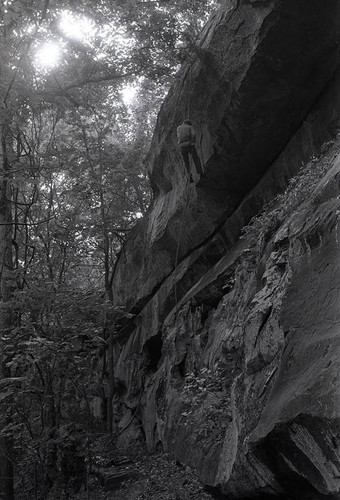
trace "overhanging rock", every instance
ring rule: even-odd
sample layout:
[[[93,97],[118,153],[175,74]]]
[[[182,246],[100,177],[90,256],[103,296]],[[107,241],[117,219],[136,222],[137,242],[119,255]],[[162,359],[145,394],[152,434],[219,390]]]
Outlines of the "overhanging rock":
[[[149,157],[150,175],[155,197],[151,209],[146,217],[133,231],[121,254],[115,271],[114,288],[117,301],[126,305],[129,310],[138,313],[155,290],[187,253],[210,237],[258,182],[301,124],[315,100],[331,78],[338,63],[339,21],[339,3],[335,0],[327,0],[327,7],[319,0],[275,0],[262,2],[228,1],[213,17],[204,30],[195,60],[182,68],[160,111]],[[188,187],[176,142],[176,128],[188,111],[198,133],[199,150],[208,178],[200,181],[197,187]]]

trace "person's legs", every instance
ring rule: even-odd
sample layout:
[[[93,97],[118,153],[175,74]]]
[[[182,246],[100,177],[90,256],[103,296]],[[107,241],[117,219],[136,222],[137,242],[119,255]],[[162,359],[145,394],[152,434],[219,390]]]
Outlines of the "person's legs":
[[[195,146],[192,146],[191,153],[196,169],[196,170],[199,175],[204,175],[200,159],[196,150]]]
[[[190,167],[189,156],[190,148],[188,147],[184,147],[180,149],[185,167],[188,174],[190,177],[191,172],[190,171]]]

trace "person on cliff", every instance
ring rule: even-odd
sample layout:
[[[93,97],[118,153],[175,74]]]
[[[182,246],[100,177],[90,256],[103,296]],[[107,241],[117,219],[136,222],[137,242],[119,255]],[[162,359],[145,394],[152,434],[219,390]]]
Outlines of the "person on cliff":
[[[183,160],[186,170],[189,176],[190,182],[194,180],[191,174],[189,157],[189,153],[191,155],[195,165],[197,173],[202,177],[204,177],[204,175],[200,159],[196,150],[195,143],[196,136],[194,128],[191,121],[187,119],[185,119],[182,124],[177,127],[177,138],[179,147]]]

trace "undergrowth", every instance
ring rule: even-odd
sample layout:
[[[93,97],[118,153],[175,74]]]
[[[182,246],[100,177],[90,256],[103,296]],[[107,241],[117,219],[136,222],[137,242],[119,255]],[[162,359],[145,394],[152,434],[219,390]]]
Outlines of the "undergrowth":
[[[303,167],[297,175],[291,178],[285,191],[277,196],[267,204],[259,215],[254,216],[248,225],[243,228],[242,233],[242,238],[248,240],[251,248],[255,248],[261,245],[262,241],[280,227],[280,225],[288,219],[296,209],[304,203],[309,203],[316,186],[332,165],[334,158],[340,151],[340,136],[337,139],[324,144],[318,156],[313,156],[309,162]]]

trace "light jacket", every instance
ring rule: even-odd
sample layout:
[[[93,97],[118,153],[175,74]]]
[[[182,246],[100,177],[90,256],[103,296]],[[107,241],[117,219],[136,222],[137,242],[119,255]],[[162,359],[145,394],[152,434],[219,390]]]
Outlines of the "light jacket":
[[[184,123],[177,127],[177,138],[179,146],[179,147],[183,147],[193,145],[195,144],[195,140],[196,136],[193,126]]]

